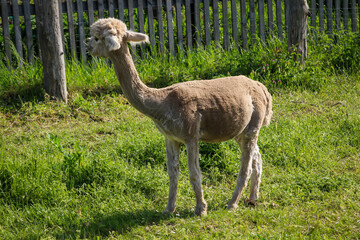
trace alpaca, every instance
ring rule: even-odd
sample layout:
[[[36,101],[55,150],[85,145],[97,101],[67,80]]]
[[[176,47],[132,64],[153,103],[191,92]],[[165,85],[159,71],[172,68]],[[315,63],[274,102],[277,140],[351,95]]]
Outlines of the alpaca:
[[[109,58],[112,62],[121,87],[125,96],[131,105],[144,114],[152,119],[158,129],[165,137],[167,161],[167,170],[169,177],[169,196],[165,212],[173,213],[175,211],[179,172],[179,151],[181,143],[186,145],[190,181],[195,193],[196,201],[195,215],[207,215],[207,204],[204,198],[201,183],[201,174],[199,164],[199,141],[209,142],[211,143],[235,139],[241,148],[241,168],[237,180],[236,188],[231,199],[228,204],[228,209],[236,209],[241,194],[251,176],[251,190],[249,202],[255,204],[258,196],[262,170],[262,161],[257,142],[260,128],[270,123],[272,112],[272,98],[265,86],[244,76],[227,77],[210,80],[200,80],[181,83],[158,89],[148,87],[140,80],[128,48],[127,42],[139,43],[148,41],[148,35],[127,30],[126,25],[119,20],[112,18],[99,20],[90,26],[91,37],[86,42],[88,51],[91,55]]]

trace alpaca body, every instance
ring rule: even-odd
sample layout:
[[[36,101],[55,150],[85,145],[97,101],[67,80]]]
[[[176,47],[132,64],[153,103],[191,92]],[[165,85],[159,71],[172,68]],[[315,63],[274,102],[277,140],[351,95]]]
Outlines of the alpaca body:
[[[167,168],[170,180],[169,195],[166,212],[175,212],[179,170],[179,153],[181,144],[186,144],[190,181],[195,192],[196,202],[195,215],[205,215],[207,211],[207,205],[204,199],[201,184],[201,174],[199,164],[199,141],[212,142],[220,142],[235,138],[241,149],[241,167],[237,181],[237,185],[232,198],[228,204],[228,208],[235,209],[242,193],[251,175],[250,202],[255,203],[258,195],[262,169],[262,161],[257,142],[259,132],[261,127],[269,124],[272,113],[272,98],[265,86],[244,76],[229,77],[210,80],[199,80],[180,83],[164,88],[159,89],[149,88],[140,80],[126,42],[140,42],[147,41],[148,37],[144,34],[127,31],[125,24],[118,20],[111,19],[101,19],[92,25],[90,30],[92,36],[87,44],[88,50],[92,55],[109,57],[113,63],[115,71],[124,94],[132,106],[152,119],[159,130],[165,137],[167,160]]]
[[[176,84],[160,90],[165,97],[161,102],[166,104],[159,104],[159,109],[163,112],[152,118],[159,130],[166,136],[179,142],[184,143],[189,139],[196,138],[201,141],[208,142],[219,142],[231,139],[239,135],[250,122],[253,111],[260,107],[266,107],[267,102],[265,92],[257,85],[261,84],[242,76],[230,77],[211,80],[200,80]],[[260,99],[263,101],[253,102],[254,95],[260,96],[254,99]]]

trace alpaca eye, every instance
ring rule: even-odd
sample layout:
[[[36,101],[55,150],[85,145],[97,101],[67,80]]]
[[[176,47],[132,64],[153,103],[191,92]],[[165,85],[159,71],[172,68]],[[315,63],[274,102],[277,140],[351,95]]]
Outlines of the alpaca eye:
[[[95,41],[99,41],[100,39],[99,38],[95,36],[95,38],[94,36]]]

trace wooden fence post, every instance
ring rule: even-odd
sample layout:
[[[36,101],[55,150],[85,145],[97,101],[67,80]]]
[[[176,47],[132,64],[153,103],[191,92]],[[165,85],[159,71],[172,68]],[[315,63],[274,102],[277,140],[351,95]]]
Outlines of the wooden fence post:
[[[304,61],[307,55],[307,40],[306,36],[307,32],[307,18],[309,14],[309,7],[306,0],[293,0],[291,5],[288,6],[289,10],[288,29],[288,50],[293,52],[296,48],[296,53],[301,55],[300,63],[304,65]],[[297,59],[297,55],[295,55],[295,60]]]
[[[37,25],[39,36],[39,44],[43,66],[44,80],[44,86],[45,90],[49,95],[54,97],[58,100],[67,101],[66,78],[65,71],[64,53],[60,28],[59,18],[58,1],[56,0],[35,0],[35,5],[37,16]]]

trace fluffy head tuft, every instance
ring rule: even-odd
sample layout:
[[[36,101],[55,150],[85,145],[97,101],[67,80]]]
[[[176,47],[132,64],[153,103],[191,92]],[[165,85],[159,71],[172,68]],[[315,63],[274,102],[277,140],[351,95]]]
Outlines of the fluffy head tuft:
[[[88,39],[87,46],[89,52],[94,56],[107,57],[109,56],[109,52],[114,51],[120,49],[124,42],[138,43],[143,42],[149,42],[149,38],[146,34],[138,33],[132,31],[128,31],[126,25],[121,21],[117,19],[113,18],[108,18],[106,19],[100,19],[91,25],[90,30],[91,38]]]
[[[117,19],[113,18],[108,18],[104,19],[100,19],[91,25],[90,30],[90,32],[91,36],[95,36],[100,38],[104,38],[107,36],[117,36],[122,38],[126,35],[127,29],[126,25],[121,21]]]

